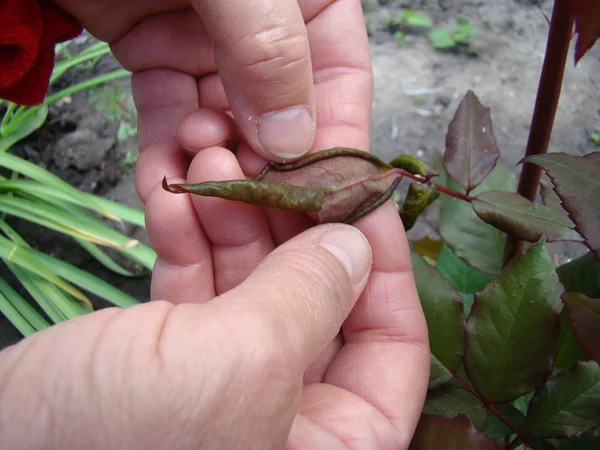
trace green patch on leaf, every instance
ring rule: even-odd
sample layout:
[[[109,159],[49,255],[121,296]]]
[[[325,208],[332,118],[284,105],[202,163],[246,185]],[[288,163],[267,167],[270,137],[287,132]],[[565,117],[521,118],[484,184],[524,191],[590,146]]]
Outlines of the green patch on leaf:
[[[437,269],[426,262],[414,249],[411,254],[415,279],[419,296],[428,325],[430,345],[432,356],[436,361],[437,370],[432,372],[430,387],[439,386],[442,379],[444,383],[450,379],[443,371],[456,372],[461,363],[464,350],[465,327],[462,302],[458,294],[447,280],[441,275]]]
[[[596,362],[587,361],[578,363],[549,380],[540,391],[535,394],[531,401],[526,421],[526,432],[538,437],[570,437],[586,431],[600,422],[600,368]]]
[[[467,335],[465,357],[465,367],[471,381],[477,390],[492,402],[511,401],[540,385],[548,374],[556,351],[560,332],[559,313],[561,306],[560,297],[562,288],[554,271],[553,263],[547,252],[545,242],[541,241],[522,255],[515,258],[506,266],[500,275],[475,296],[475,301],[467,322]]]
[[[476,196],[471,203],[476,213],[481,219],[499,229],[519,239],[531,242],[537,242],[544,234],[549,242],[565,240],[575,241],[582,240],[574,229],[574,225],[564,213],[557,212],[544,205],[532,202],[515,193],[498,191],[486,191]]]
[[[440,272],[460,293],[469,294],[473,294],[483,289],[486,284],[493,279],[493,276],[482,272],[470,266],[456,256],[448,246],[444,245],[440,252],[436,267]]]
[[[442,196],[439,225],[439,230],[447,245],[452,249],[456,256],[471,266],[483,272],[490,274],[496,274],[501,272],[504,247],[505,234],[480,219],[469,203],[449,196]],[[497,166],[486,179],[473,191],[472,196],[488,190],[498,190],[515,191],[517,183],[515,174],[502,166]],[[448,177],[447,181],[448,187],[460,192],[465,192],[463,188],[453,180]]]

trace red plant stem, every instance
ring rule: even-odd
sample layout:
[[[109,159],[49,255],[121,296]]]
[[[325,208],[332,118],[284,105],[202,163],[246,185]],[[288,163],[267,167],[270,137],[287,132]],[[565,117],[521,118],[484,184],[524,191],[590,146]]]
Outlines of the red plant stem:
[[[434,183],[435,188],[439,191],[450,196],[454,197],[467,202],[471,202],[473,200],[468,196],[460,192],[451,189]],[[423,183],[428,182],[431,177],[425,178],[421,176],[413,174],[403,169],[398,168],[393,170],[399,173],[406,177],[418,182]]]
[[[570,0],[555,0],[552,15],[545,56],[538,88],[536,99],[525,156],[547,153],[560,95],[569,46],[572,37],[573,19],[570,13]],[[525,163],[521,173],[517,192],[531,201],[535,201],[539,186],[542,169],[530,163]],[[505,246],[504,257],[505,264],[522,250],[523,242],[508,235]]]
[[[434,184],[437,190],[438,190],[443,193],[467,202],[471,202],[472,200],[470,197],[465,194],[459,192],[437,184]]]
[[[526,445],[531,446],[528,442],[526,437],[510,420],[503,416],[503,414],[495,408],[495,406],[486,399],[477,391],[464,380],[456,373],[452,373],[455,380],[474,396],[491,412],[495,415],[511,429],[522,441]]]

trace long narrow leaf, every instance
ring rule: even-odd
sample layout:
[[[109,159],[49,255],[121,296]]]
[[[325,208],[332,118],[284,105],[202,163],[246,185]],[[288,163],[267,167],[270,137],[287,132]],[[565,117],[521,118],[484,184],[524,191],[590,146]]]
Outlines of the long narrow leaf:
[[[29,247],[21,237],[4,221],[0,221],[0,229],[14,241],[18,244],[34,258],[45,266],[56,275],[78,286],[83,289],[96,295],[112,303],[117,306],[126,307],[132,306],[139,303],[137,300],[115,287],[92,274],[54,257],[33,249]]]
[[[11,148],[15,144],[28,136],[40,128],[46,120],[48,113],[48,107],[46,106],[32,108],[31,114],[22,122],[20,126],[15,128],[10,126],[10,121],[4,130],[0,130],[0,152],[5,152]]]
[[[6,152],[0,152],[0,166],[20,173],[25,176],[40,182],[46,185],[54,187],[62,190],[66,193],[74,197],[79,197],[82,202],[88,202],[88,208],[95,210],[109,218],[116,219],[110,212],[103,210],[98,204],[94,205],[93,199],[88,195],[82,195],[85,194],[50,172],[24,159]]]
[[[133,277],[136,275],[122,267],[107,255],[100,249],[95,245],[85,240],[81,239],[76,239],[77,242],[92,256],[101,264],[105,267],[114,272],[120,275],[128,277]]]
[[[102,42],[93,45],[87,48],[78,54],[61,61],[56,64],[51,76],[50,83],[52,84],[64,74],[69,69],[89,60],[100,57],[111,52],[108,44]]]
[[[8,262],[12,262],[26,269],[51,282],[64,291],[81,301],[91,306],[89,299],[70,284],[48,270],[48,268],[33,257],[28,249],[17,245],[6,238],[0,236],[0,257]]]
[[[0,292],[7,300],[32,327],[36,332],[49,327],[50,323],[36,310],[17,292],[2,278],[0,278]],[[22,333],[26,336],[28,334]]]
[[[139,301],[115,287],[94,275],[61,260],[41,252],[31,249],[28,251],[54,273],[84,290],[94,293],[95,295],[108,301],[116,306],[123,307],[129,307],[140,303]]]
[[[44,278],[16,264],[7,263],[8,267],[19,280],[33,298],[52,319],[57,323],[61,321],[70,319],[86,313],[92,312],[91,304],[85,306],[61,290],[55,283]]]
[[[59,186],[45,184],[37,181],[24,179],[8,180],[5,179],[0,182],[0,191],[17,192],[30,195],[53,203],[57,200],[86,208],[118,222],[125,221],[141,227],[145,227],[145,215],[143,211],[137,209],[93,194],[77,191],[79,195],[72,195],[73,193]]]
[[[0,289],[0,311],[17,329],[23,336],[28,336],[32,334],[37,331],[21,313],[3,294]]]
[[[47,97],[43,103],[39,106],[46,106],[51,104],[63,97],[110,81],[130,75],[130,72],[123,69],[120,69],[115,71],[100,75],[70,86],[62,90]],[[21,126],[23,122],[36,113],[36,108],[28,108],[23,113],[12,119],[7,127],[6,132],[8,133]]]

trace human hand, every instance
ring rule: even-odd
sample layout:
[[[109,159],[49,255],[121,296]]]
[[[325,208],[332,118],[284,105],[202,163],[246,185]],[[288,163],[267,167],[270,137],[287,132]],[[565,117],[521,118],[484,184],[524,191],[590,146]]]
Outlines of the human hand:
[[[332,340],[361,287],[348,288],[348,276],[318,257],[322,250],[304,233],[266,257],[279,245],[313,224],[304,215],[268,210],[217,199],[174,196],[155,187],[164,174],[191,182],[238,178],[256,171],[264,163],[244,143],[237,151],[239,163],[228,150],[208,147],[241,136],[251,141],[245,128],[221,112],[229,107],[219,78],[209,70],[198,75],[185,67],[198,67],[206,59],[189,57],[202,41],[210,59],[211,41],[190,38],[188,32],[194,19],[189,10],[159,14],[159,1],[123,4],[109,1],[91,3],[57,0],[97,36],[111,41],[108,25],[121,24],[122,33],[113,46],[122,62],[132,57],[133,87],[140,114],[139,140],[142,153],[137,171],[137,190],[147,205],[148,230],[159,257],[153,276],[153,299],[169,299],[121,312],[103,312],[48,330],[61,338],[34,337],[47,357],[46,384],[64,386],[56,367],[70,367],[64,372],[68,401],[47,387],[42,392],[58,418],[78,418],[77,425],[85,430],[74,438],[94,440],[85,428],[106,424],[103,434],[115,440],[97,446],[133,448],[132,440],[158,448],[167,438],[166,448],[183,448],[214,436],[216,448],[237,448],[224,439],[244,439],[237,447],[277,448],[284,440],[301,391],[303,396],[289,435],[288,448],[374,447],[395,448],[406,447],[419,415],[426,389],[429,361],[426,327],[416,294],[405,237],[393,206],[389,203],[356,223],[373,246],[373,270],[365,290],[343,326],[343,333]],[[300,2],[302,13],[320,11],[308,25],[316,100],[314,109],[317,125],[313,149],[341,146],[368,148],[371,88],[368,48],[359,2],[329,2]],[[1,357],[15,362],[27,350],[28,364],[43,364],[30,339]],[[277,99],[295,99],[299,89],[284,90],[276,76],[273,83],[254,83],[267,98],[274,85]],[[298,242],[308,243],[307,257],[290,256],[285,249]],[[83,387],[84,405],[71,402],[69,388]],[[265,356],[252,350],[279,343],[286,349]],[[197,387],[207,385],[221,405],[205,401]],[[271,381],[282,370],[297,383],[293,386]],[[56,350],[57,342],[83,346],[83,351]],[[173,358],[169,373],[159,371],[165,354]],[[279,392],[289,393],[287,408],[271,402],[284,399]],[[132,17],[127,11],[131,4],[145,15]],[[284,332],[302,337],[288,345]],[[90,5],[110,11],[103,22],[101,11],[89,9]],[[15,394],[17,385],[5,383],[4,391]],[[168,38],[156,30],[180,30]],[[14,402],[2,400],[0,411],[5,411]],[[14,414],[11,424],[22,424],[21,416]],[[67,427],[54,427],[57,433],[74,431]],[[201,151],[190,166],[187,156]],[[94,350],[94,342],[105,350],[101,356]],[[332,319],[332,302],[341,306]],[[238,395],[232,399],[224,395],[229,389]],[[235,298],[247,306],[250,311],[238,307]],[[173,325],[161,327],[167,316]],[[213,373],[216,379],[204,382]]]
[[[133,449],[242,448],[335,449],[358,448],[406,449],[419,416],[427,385],[429,358],[426,327],[414,284],[407,242],[390,203],[357,222],[371,244],[353,226],[321,224],[291,239],[266,256],[244,281],[215,298],[211,294],[235,282],[235,276],[249,269],[243,254],[258,252],[259,245],[236,246],[236,236],[223,235],[216,243],[189,233],[188,256],[201,251],[198,276],[179,290],[195,297],[196,303],[151,302],[124,310],[113,308],[77,318],[43,331],[0,353],[0,449]],[[190,217],[188,196],[173,196],[157,188],[148,202],[165,205],[167,222],[185,220],[178,232],[198,232]],[[228,258],[239,261],[237,267],[222,272],[215,269]],[[210,151],[215,162],[223,159],[222,150]],[[242,240],[252,233],[252,227],[241,227]]]
[[[110,42],[114,53],[123,66],[133,72],[132,83],[134,97],[139,114],[139,143],[141,154],[136,171],[136,185],[143,202],[163,176],[185,178],[190,156],[204,148],[242,139],[241,154],[252,149],[268,160],[294,159],[309,150],[340,145],[335,136],[343,134],[356,148],[368,149],[368,124],[370,117],[372,81],[367,37],[360,2],[356,0],[274,0],[264,1],[228,0],[108,0],[101,1],[55,0],[57,4],[75,16],[82,25],[100,39]],[[295,107],[308,110],[308,115],[291,111]],[[277,119],[274,114],[277,110],[285,113]]]

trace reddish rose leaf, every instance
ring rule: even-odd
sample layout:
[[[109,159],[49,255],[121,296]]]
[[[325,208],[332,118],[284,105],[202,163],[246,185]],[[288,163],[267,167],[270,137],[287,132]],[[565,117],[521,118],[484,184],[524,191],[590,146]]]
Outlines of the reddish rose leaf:
[[[597,362],[600,363],[600,299],[592,299],[580,293],[564,293],[562,299],[570,313],[571,327],[579,343],[584,351]]]
[[[600,152],[594,152],[581,157],[569,155],[564,153],[556,153],[530,156],[522,161],[539,165],[547,172],[553,183],[556,193],[560,197],[564,209],[568,212],[569,216],[576,225],[575,229],[583,236],[586,244],[594,254],[596,259],[600,260],[600,207]]]
[[[489,108],[484,107],[472,91],[468,91],[459,106],[448,128],[448,132],[446,136],[446,150],[443,160],[448,173],[462,186],[469,192],[482,182],[493,169],[500,155],[496,139],[493,131]]]
[[[345,148],[334,148],[309,155],[295,162],[287,164],[269,163],[254,179],[223,181],[211,181],[195,184],[168,184],[164,179],[162,188],[173,193],[190,193],[198,195],[218,197],[262,206],[291,210],[313,212],[312,217],[320,223],[337,222],[351,223],[373,210],[388,200],[405,172],[401,169],[397,169],[383,162],[373,155],[363,151]]]
[[[480,218],[500,230],[510,234],[519,239],[531,242],[537,242],[544,234],[549,242],[564,240],[579,241],[580,237],[574,229],[574,225],[565,213],[559,213],[542,204],[534,203],[515,193],[499,191],[485,191],[474,198],[471,203],[475,211]]]
[[[449,450],[499,450],[502,448],[492,439],[487,436],[484,431],[477,429],[470,419],[464,415],[460,415],[456,418],[450,419],[444,417],[422,414],[414,436],[410,446],[410,450],[436,450],[440,449]]]
[[[596,0],[570,0],[571,14],[574,18],[575,24],[575,30],[578,36],[575,48],[575,65],[584,55],[594,44],[600,36],[600,1]]]
[[[561,202],[559,198],[554,190],[552,182],[546,173],[543,173],[540,182],[540,192],[542,201],[544,205],[555,211],[568,216],[567,212],[562,208]]]

